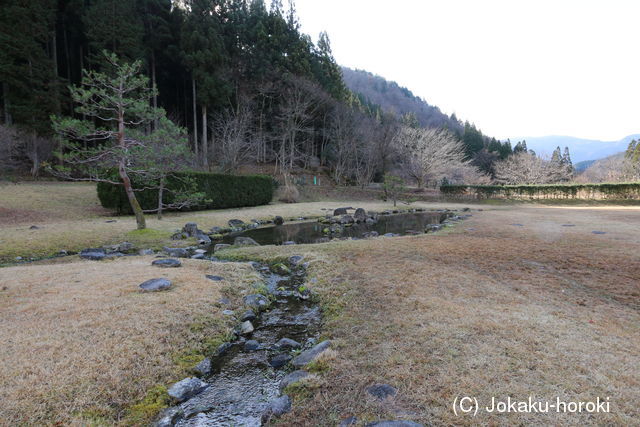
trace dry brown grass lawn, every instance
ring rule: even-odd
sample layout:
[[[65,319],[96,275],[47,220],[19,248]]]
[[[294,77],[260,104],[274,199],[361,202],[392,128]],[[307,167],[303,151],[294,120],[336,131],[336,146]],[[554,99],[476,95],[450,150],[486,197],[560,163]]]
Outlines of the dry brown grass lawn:
[[[164,243],[173,244],[168,239],[172,232],[191,221],[197,222],[201,229],[207,230],[214,226],[227,226],[228,219],[237,218],[248,221],[254,218],[271,218],[275,215],[281,215],[285,218],[326,214],[321,208],[335,208],[355,203],[336,200],[291,204],[274,203],[269,205],[245,208],[178,213],[168,213],[160,222],[152,215],[147,215],[147,232],[136,232],[135,218],[128,216],[114,217],[99,205],[94,184],[74,183],[22,183],[18,184],[0,184],[0,264],[12,262],[18,256],[25,258],[33,257],[37,258],[52,255],[62,250],[78,251],[84,248],[127,241],[143,246],[160,246]],[[380,210],[391,208],[393,203],[369,202],[356,202],[364,208]],[[31,231],[31,224],[41,228]],[[117,222],[105,222],[114,218]],[[426,204],[417,203],[413,206],[421,206]]]
[[[284,425],[335,425],[342,418],[355,414],[362,422],[380,419],[408,419],[434,425],[637,425],[640,414],[640,246],[640,210],[636,208],[572,208],[521,206],[479,212],[452,231],[440,234],[309,246],[304,249],[308,257],[322,260],[311,265],[311,276],[320,279],[313,287],[322,297],[327,322],[323,333],[337,344],[328,368],[308,390],[299,391],[292,413],[283,420]],[[482,404],[489,405],[491,397],[525,399],[531,395],[540,400],[560,399],[586,401],[610,397],[611,414],[519,414],[497,415],[479,414],[477,418],[455,416],[451,408],[455,396],[475,396]],[[365,387],[375,383],[389,383],[400,389],[397,398],[382,405],[366,396]],[[301,247],[282,247],[276,251],[281,254],[301,251]],[[254,247],[247,251],[258,255],[262,249]],[[593,230],[608,232],[603,235],[591,234]]]
[[[47,265],[0,268],[0,361],[0,425],[59,425],[101,423],[108,425],[126,419],[126,423],[134,422],[126,410],[155,386],[165,386],[177,379],[202,358],[200,354],[207,344],[213,346],[228,327],[216,304],[223,291],[241,290],[256,275],[247,264],[210,262],[184,260],[181,269],[162,269],[150,266],[153,257],[135,257],[104,262],[80,261]],[[166,277],[173,281],[174,289],[157,293],[138,293],[138,284],[153,277]],[[205,278],[205,273],[223,275],[227,281],[214,282]]]

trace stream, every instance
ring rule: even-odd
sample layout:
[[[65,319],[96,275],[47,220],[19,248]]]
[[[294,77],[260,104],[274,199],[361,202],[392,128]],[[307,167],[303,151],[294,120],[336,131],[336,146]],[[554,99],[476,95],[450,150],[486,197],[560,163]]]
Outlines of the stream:
[[[309,298],[308,290],[299,291],[305,280],[306,272],[298,257],[292,257],[291,271],[284,274],[277,274],[264,264],[252,263],[261,276],[272,301],[270,306],[251,321],[255,330],[249,334],[240,334],[236,340],[224,346],[222,353],[211,358],[211,372],[201,378],[208,384],[208,388],[176,407],[179,413],[169,425],[184,426],[262,426],[262,416],[272,400],[280,395],[280,383],[290,369],[287,361],[294,353],[290,347],[282,348],[276,344],[284,337],[301,344],[303,350],[311,347],[315,344],[320,332],[321,320],[320,307]],[[242,315],[245,308],[240,307],[237,314]],[[256,340],[259,345],[258,349],[252,349]]]

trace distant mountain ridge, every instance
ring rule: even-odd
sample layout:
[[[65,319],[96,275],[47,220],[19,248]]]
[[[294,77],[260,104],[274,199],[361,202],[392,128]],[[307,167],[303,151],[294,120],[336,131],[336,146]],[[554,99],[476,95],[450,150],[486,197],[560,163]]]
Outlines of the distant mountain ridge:
[[[562,150],[565,146],[569,147],[572,161],[576,163],[591,160],[598,160],[626,150],[630,141],[634,139],[640,139],[640,134],[633,134],[616,141],[605,141],[579,138],[567,136],[563,136],[521,137],[510,138],[512,144],[522,140],[526,140],[527,148],[534,150],[538,154],[546,154],[550,155],[557,146],[561,146]]]
[[[399,116],[409,113],[415,114],[418,123],[425,127],[444,127],[461,132],[464,127],[455,117],[451,117],[444,113],[436,106],[430,105],[423,99],[415,95],[408,89],[399,85],[393,81],[389,81],[382,77],[363,70],[341,67],[344,82],[351,91],[362,96],[369,102],[379,106],[384,111],[393,113]]]

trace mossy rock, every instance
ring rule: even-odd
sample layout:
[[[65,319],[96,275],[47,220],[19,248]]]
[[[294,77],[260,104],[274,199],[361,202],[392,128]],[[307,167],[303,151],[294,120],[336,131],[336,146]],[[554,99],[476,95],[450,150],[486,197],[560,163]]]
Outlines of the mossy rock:
[[[287,275],[291,273],[291,272],[290,268],[283,263],[278,263],[273,265],[271,269],[275,273],[279,275]]]

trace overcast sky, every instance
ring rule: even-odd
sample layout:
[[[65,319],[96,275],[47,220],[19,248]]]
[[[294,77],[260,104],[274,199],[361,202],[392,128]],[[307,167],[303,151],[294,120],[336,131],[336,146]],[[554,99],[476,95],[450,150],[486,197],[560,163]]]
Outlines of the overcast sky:
[[[340,65],[367,70],[399,83],[448,114],[455,112],[459,118],[473,122],[486,134],[500,138],[523,136],[566,135],[593,139],[616,140],[633,133],[640,133],[640,1],[602,0],[537,0],[533,1],[495,0],[296,0],[296,6],[303,30],[316,41],[320,31],[325,30],[329,33],[335,58]]]

